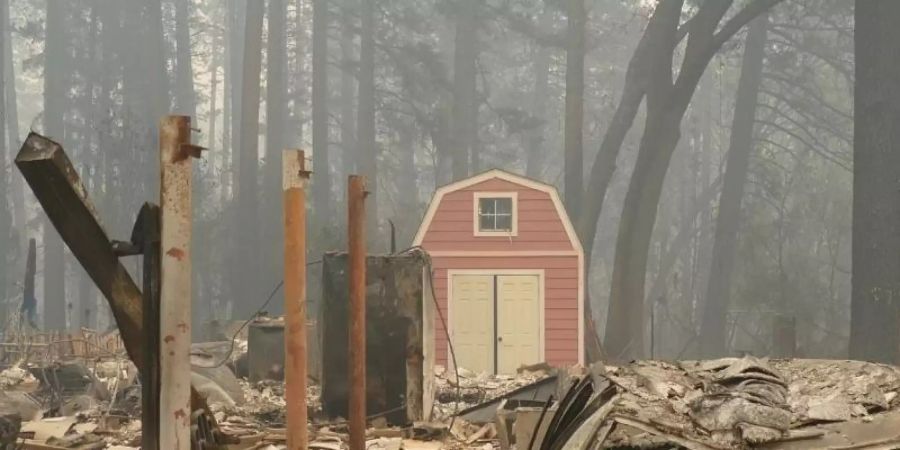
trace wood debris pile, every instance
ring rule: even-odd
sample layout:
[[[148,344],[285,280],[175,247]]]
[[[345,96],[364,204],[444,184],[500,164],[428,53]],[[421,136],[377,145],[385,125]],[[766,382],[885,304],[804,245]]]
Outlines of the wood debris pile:
[[[269,381],[263,381],[256,383],[250,383],[243,379],[239,381],[243,393],[243,400],[240,404],[232,405],[210,402],[210,406],[218,423],[226,434],[239,436],[270,429],[279,429],[285,427],[285,407],[284,386],[283,382]],[[321,417],[320,390],[319,386],[309,385],[307,391],[307,403],[309,407],[309,417]]]
[[[791,449],[849,448],[876,443],[883,448],[900,448],[900,401],[896,398],[900,388],[900,370],[894,367],[853,361],[787,360],[770,361],[747,357],[673,363],[654,361],[640,361],[624,366],[597,367],[570,390],[557,406],[540,449],[551,450],[563,447],[628,448],[743,449],[748,448]]]

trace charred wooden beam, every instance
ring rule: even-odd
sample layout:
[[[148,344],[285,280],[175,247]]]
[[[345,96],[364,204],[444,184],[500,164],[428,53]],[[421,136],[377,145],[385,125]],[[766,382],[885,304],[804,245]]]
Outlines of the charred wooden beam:
[[[77,172],[63,150],[61,145],[43,136],[32,132],[27,137],[14,161],[54,226],[73,254],[109,302],[128,354],[140,371],[143,367],[143,338],[141,292],[117,257],[107,234]]]
[[[159,343],[160,263],[160,213],[158,205],[145,203],[139,213],[132,233],[131,244],[143,253],[143,317],[144,341],[147,351],[144,356],[144,369],[142,373],[142,439],[141,448],[148,450],[159,450],[159,413],[160,409],[159,396]]]

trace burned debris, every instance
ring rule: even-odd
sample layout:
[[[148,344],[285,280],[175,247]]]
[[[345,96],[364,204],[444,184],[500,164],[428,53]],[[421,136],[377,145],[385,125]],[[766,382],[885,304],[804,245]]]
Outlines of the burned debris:
[[[511,374],[508,359],[502,365],[488,361],[480,371],[438,364],[437,343],[450,338],[436,288],[448,289],[447,279],[436,280],[428,251],[419,247],[391,255],[328,253],[322,259],[322,303],[317,320],[305,320],[298,336],[288,317],[259,316],[236,327],[210,326],[217,341],[190,344],[186,360],[191,408],[181,424],[188,424],[192,449],[288,449],[299,439],[315,450],[342,450],[361,445],[384,450],[457,448],[550,450],[600,448],[775,449],[900,447],[900,368],[852,361],[738,358],[682,362],[636,361],[626,365],[535,363],[526,356]],[[159,352],[165,347],[143,343],[159,327],[161,267],[159,208],[148,203],[140,210],[130,242],[109,241],[61,145],[32,133],[17,161],[67,243],[107,297],[122,334],[82,330],[81,335],[42,334],[27,330],[6,335],[0,346],[0,445],[39,449],[169,448],[160,442],[159,397],[164,390]],[[145,259],[143,289],[139,289],[117,258],[139,254]],[[529,288],[510,277],[488,280],[496,289]],[[303,346],[301,371],[289,371],[291,350]],[[302,407],[303,434],[298,437],[289,406]],[[291,399],[290,387],[298,373],[303,374],[302,399]],[[450,355],[440,355],[440,363],[453,363],[457,356],[450,345]],[[364,358],[352,351],[351,340],[365,346]],[[364,320],[357,336],[347,333],[361,316]],[[479,356],[469,349],[462,360]]]
[[[366,281],[367,353],[378,356],[366,359],[367,407],[366,415],[383,417],[391,424],[396,425],[427,419],[426,406],[433,402],[424,388],[424,378],[434,364],[425,360],[424,346],[425,342],[423,306],[430,302],[430,293],[424,288],[423,275],[428,268],[425,254],[417,249],[403,254],[387,256],[368,256],[366,263]],[[323,261],[323,304],[321,316],[322,339],[331,351],[323,353],[322,392],[323,411],[330,418],[347,417],[348,399],[348,359],[347,355],[348,299],[348,254],[326,254]]]

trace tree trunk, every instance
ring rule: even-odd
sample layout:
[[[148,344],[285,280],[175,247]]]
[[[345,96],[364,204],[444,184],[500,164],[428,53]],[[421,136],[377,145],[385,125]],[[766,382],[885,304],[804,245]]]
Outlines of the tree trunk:
[[[897,188],[897,172],[900,167],[900,137],[895,130],[900,119],[900,49],[900,2],[888,0],[857,0],[855,8],[855,51],[856,59],[854,101],[854,136],[851,323],[849,358],[893,364],[900,363],[900,270],[900,193]]]
[[[671,239],[667,249],[663,252],[659,262],[659,266],[647,298],[648,303],[666,295],[666,288],[665,284],[669,274],[675,266],[678,258],[690,244],[692,239],[702,232],[702,228],[695,225],[699,216],[705,214],[710,208],[710,203],[719,192],[720,180],[716,180],[697,195],[691,209],[683,212],[684,216],[682,223],[676,235]]]
[[[5,91],[5,107],[8,145],[11,152],[21,146],[19,131],[17,97],[15,75],[13,63],[12,41],[8,0],[0,0],[0,8],[5,18],[0,27],[2,43],[0,50],[4,59],[3,67],[5,82],[3,86]],[[20,234],[18,246],[24,251],[26,218],[24,188],[21,177],[13,173],[9,181],[10,191],[12,198],[13,226]]]
[[[230,174],[231,172],[228,162],[231,151],[231,114],[232,104],[231,86],[232,80],[231,65],[231,31],[232,21],[226,13],[226,23],[225,30],[223,34],[222,43],[223,60],[222,65],[222,88],[223,92],[222,99],[222,141],[221,150],[223,178],[227,177],[226,172]],[[223,179],[222,191],[227,191],[227,185]],[[224,202],[227,198],[223,195],[222,199]],[[212,146],[208,148],[216,148]]]
[[[104,125],[97,127],[95,137],[97,152],[97,162],[98,172],[95,177],[96,183],[103,187],[96,199],[98,207],[102,210],[115,210],[114,193],[120,192],[120,177],[112,175],[113,170],[123,153],[116,150],[119,137],[114,134],[118,129],[114,117],[126,108],[120,107],[114,98],[114,93],[125,93],[125,62],[122,52],[128,42],[122,37],[122,5],[116,7],[96,8],[101,26],[99,30],[100,52],[98,67],[119,66],[120,72],[105,70],[99,71],[99,93],[94,111],[95,123]],[[80,306],[79,323],[86,327],[97,328],[97,312],[109,310],[98,296],[94,296]],[[124,85],[119,87],[120,80]],[[120,223],[112,223],[114,227]]]
[[[186,115],[190,117],[192,126],[196,126],[200,121],[197,115],[197,99],[193,77],[192,48],[190,24],[193,6],[191,1],[175,1],[175,61],[173,114]],[[202,271],[191,285],[193,307],[192,328],[199,329],[201,324],[210,319],[204,313],[200,313],[208,300],[203,296],[204,282],[208,271]],[[193,217],[197,220],[201,219],[204,207],[207,202],[209,189],[203,177],[193,184],[194,198],[201,200],[192,202]],[[192,259],[197,266],[203,261],[204,250],[192,252]],[[211,165],[211,155],[207,154],[204,165]],[[196,174],[200,174],[203,166],[199,165],[192,171]],[[209,242],[200,237],[198,244],[203,245]],[[214,127],[210,124],[206,132],[213,133]],[[215,53],[216,48],[210,50]]]
[[[37,320],[36,315],[37,305],[35,289],[36,259],[36,242],[33,238],[29,239],[24,276],[23,289],[23,300],[21,308],[21,312],[24,319],[34,328]]]
[[[248,318],[255,311],[257,299],[263,292],[259,277],[260,267],[258,215],[258,168],[259,154],[258,150],[259,130],[260,82],[262,47],[261,43],[264,8],[264,3],[260,1],[248,0],[247,7],[244,49],[242,67],[240,147],[240,160],[238,176],[237,225],[241,261],[243,269],[240,273],[240,281],[235,310],[240,318]]]
[[[640,358],[645,354],[644,342],[645,326],[644,289],[649,246],[657,211],[658,202],[669,161],[680,136],[679,125],[670,118],[676,114],[680,120],[681,115],[661,109],[649,110],[636,164],[625,200],[619,226],[612,279],[609,310],[606,333],[606,348],[613,360],[628,360]],[[658,150],[662,155],[655,154]]]
[[[220,64],[220,56],[219,49],[221,49],[220,42],[217,34],[213,39],[216,48],[212,49],[212,54],[208,68],[210,80],[209,97],[209,109],[207,118],[208,124],[206,148],[215,149],[219,154],[214,158],[218,160],[224,159],[224,149],[217,146],[216,135],[217,135],[218,101],[218,87],[219,81],[218,72]]]
[[[279,175],[281,171],[281,155],[286,146],[285,134],[286,104],[287,93],[286,84],[286,23],[285,19],[287,14],[284,0],[269,0],[268,23],[266,105],[266,165],[267,183],[266,196],[279,197],[281,183]],[[280,200],[278,204],[276,212],[280,211]]]
[[[585,257],[585,275],[591,273],[592,259],[596,229],[607,190],[615,170],[615,163],[624,140],[645,97],[651,63],[656,58],[664,57],[651,44],[660,39],[658,35],[674,13],[668,8],[657,8],[648,25],[628,65],[623,92],[613,117],[604,136],[598,153],[593,163],[589,181],[578,221],[578,233],[583,245]],[[586,356],[589,361],[598,360],[601,356],[598,343],[593,338],[596,326],[591,325],[586,334],[585,341]],[[587,294],[584,311],[585,324],[594,324],[591,296]],[[607,337],[611,330],[607,326]]]
[[[238,173],[240,145],[241,84],[242,70],[244,23],[244,0],[227,0],[227,23],[225,33],[225,50],[223,98],[223,146],[227,152],[223,173],[228,173],[228,189],[223,190],[223,201],[231,200],[230,214],[236,214],[234,206],[238,190]],[[234,253],[232,260],[232,270],[236,270],[231,277],[233,284],[238,281],[240,255],[237,246],[237,230],[229,229],[232,240],[231,246]],[[237,291],[236,283],[233,290]],[[236,224],[236,217],[232,220]]]
[[[646,93],[647,109],[644,132],[639,145],[638,154],[620,218],[612,280],[606,342],[609,355],[615,359],[631,359],[643,356],[646,350],[644,346],[644,293],[648,252],[663,183],[671,157],[680,137],[680,123],[702,75],[715,52],[735,33],[754,17],[765,11],[780,0],[757,0],[748,4],[724,24],[719,23],[731,5],[730,1],[704,2],[691,19],[679,28],[683,0],[663,0],[658,5],[632,60],[647,51],[634,67],[630,63],[628,77],[635,76],[631,88],[627,79],[622,101],[607,137],[616,128],[608,147],[606,137],[593,169],[598,170],[597,163],[617,155],[627,129],[621,129],[622,122],[629,126],[642,96]],[[673,72],[674,54],[682,35],[688,37],[676,76]],[[591,184],[598,183],[604,194],[610,173],[601,169],[592,176]],[[591,224],[583,217],[582,224],[588,246],[592,244],[596,223]],[[589,217],[599,217],[599,210],[594,206]]]
[[[81,115],[85,118],[83,125],[79,127],[81,140],[77,159],[80,163],[81,178],[87,190],[93,192],[100,190],[99,181],[100,174],[97,170],[101,157],[95,149],[94,141],[96,134],[94,130],[100,122],[99,115],[98,102],[94,94],[97,90],[97,86],[103,64],[103,59],[98,43],[100,39],[100,8],[91,5],[89,15],[90,19],[87,40],[83,57],[85,61],[79,62],[94,69],[84,77],[84,86],[79,95],[77,105]],[[67,305],[67,324],[70,331],[78,331],[83,324],[81,312],[92,298],[94,286],[87,272],[78,264],[73,264],[72,268],[77,276],[77,296],[69,295],[69,301]]]
[[[196,112],[196,98],[193,78],[192,51],[190,28],[190,23],[192,3],[188,1],[175,1],[176,55],[175,94],[176,92],[174,113],[189,115],[193,121],[197,121]]]
[[[231,224],[226,227],[230,250],[231,260],[227,267],[230,275],[227,279],[233,293],[241,292],[241,286],[243,265],[238,224],[237,200],[239,187],[240,145],[241,88],[242,71],[244,20],[245,2],[241,0],[227,0],[225,47],[225,59],[223,101],[225,110],[223,120],[223,145],[227,150],[227,160],[223,172],[228,173],[229,189],[223,190],[223,205],[228,205],[227,221]],[[238,318],[238,312],[247,309],[240,306],[241,300],[233,297],[225,304],[225,316],[231,319]]]
[[[306,91],[307,87],[306,80],[304,76],[304,57],[306,53],[306,41],[304,38],[306,34],[305,21],[303,14],[303,0],[296,0],[295,5],[296,15],[295,22],[296,26],[294,30],[294,65],[292,89],[293,108],[292,110],[293,118],[292,127],[295,131],[293,135],[294,142],[300,143],[304,143],[304,130],[305,122],[303,119],[303,112],[306,106]]]
[[[451,127],[452,172],[453,180],[465,179],[469,174],[468,158],[477,159],[477,155],[472,155],[475,140],[477,139],[476,66],[478,38],[477,13],[479,0],[461,0],[457,6],[455,26],[453,97]]]
[[[6,301],[8,297],[7,282],[12,273],[13,261],[10,257],[16,244],[13,240],[12,231],[12,216],[7,194],[10,190],[8,185],[9,179],[5,162],[12,160],[12,148],[7,142],[6,135],[7,123],[6,106],[5,102],[0,101],[0,156],[3,162],[0,166],[0,265],[0,315],[0,331],[6,326]],[[7,15],[8,11],[6,0],[0,0],[0,27],[6,28],[8,21]],[[5,70],[6,59],[5,54],[0,54],[0,89],[6,85]]]
[[[404,121],[397,129],[398,136],[399,164],[396,184],[399,195],[398,210],[400,214],[395,220],[395,225],[400,228],[397,231],[397,241],[403,243],[412,242],[418,225],[418,220],[420,216],[416,213],[418,209],[419,184],[417,180],[417,175],[415,155],[416,145],[416,129],[414,123],[408,123]]]
[[[695,295],[689,302],[680,306],[685,310],[684,317],[690,318],[690,324],[702,324],[702,317],[706,299],[705,292],[709,281],[715,230],[713,208],[708,208],[699,217],[699,232],[696,237],[696,254],[692,269],[692,291]],[[714,100],[715,83],[711,74],[705,74],[698,87],[698,96],[692,107],[697,112],[698,128],[694,142],[699,139],[701,164],[700,169],[700,179],[707,183],[713,171],[716,171],[717,180],[724,176],[723,170],[719,165],[713,142],[716,126],[713,119],[714,111],[718,111],[719,103]],[[699,332],[692,328],[692,335],[687,337],[692,343],[686,348],[680,343],[682,357],[699,358],[699,342],[694,336]]]
[[[262,200],[265,207],[264,217],[275,218],[282,216],[282,191],[281,187],[282,151],[286,148],[285,129],[287,112],[286,65],[286,18],[287,12],[284,0],[269,0],[268,20],[266,106],[266,139],[265,176],[263,182],[264,191]],[[263,227],[264,233],[261,245],[269,255],[279,255],[284,245],[284,236],[280,220],[266,220]],[[265,258],[267,270],[263,279],[266,283],[275,282],[283,272],[282,268],[283,260],[279,258]],[[275,310],[282,310],[276,305]]]
[[[228,83],[230,84],[231,139],[232,193],[234,199],[236,200],[240,182],[239,172],[240,156],[242,148],[241,129],[243,70],[244,52],[246,29],[245,31],[246,20],[247,0],[230,0],[229,3],[231,7],[230,22],[231,27],[229,51],[230,58]]]
[[[64,133],[64,111],[66,100],[66,42],[64,17],[66,13],[63,2],[49,1],[47,7],[44,59],[44,131],[48,135],[62,141]],[[44,289],[43,294],[43,321],[45,329],[58,330],[65,328],[66,294],[64,249],[62,240],[53,226],[45,216],[43,227],[44,265],[43,274]]]
[[[434,178],[436,186],[442,186],[450,183],[453,179],[453,164],[455,152],[453,141],[451,138],[452,125],[453,121],[452,114],[452,96],[446,93],[439,94],[433,120],[429,128],[429,133],[434,151],[436,155],[434,167]]]
[[[731,278],[740,224],[742,198],[747,177],[750,157],[754,147],[753,135],[758,94],[761,80],[766,41],[768,14],[763,14],[751,24],[746,41],[738,86],[723,188],[719,203],[712,257],[701,330],[701,353],[703,357],[721,357],[726,355],[726,319],[730,296]]]
[[[354,70],[354,26],[351,7],[359,5],[351,0],[345,0],[342,21],[340,46],[342,63],[340,84],[341,94],[341,135],[342,157],[342,181],[356,170],[357,149],[355,136],[356,130],[356,122],[354,106],[354,96],[356,92]],[[342,191],[346,188],[342,187]]]
[[[380,248],[374,244],[385,240],[379,239],[378,206],[377,193],[378,189],[377,166],[377,159],[379,151],[376,139],[375,116],[375,94],[374,63],[375,43],[374,28],[375,0],[363,0],[361,10],[360,49],[357,137],[360,172],[366,177],[366,181],[368,194],[366,204],[367,240],[369,249]]]
[[[316,173],[313,179],[313,207],[315,222],[314,234],[318,232],[332,219],[331,196],[331,184],[328,151],[329,153],[328,70],[328,41],[329,13],[327,0],[313,0],[312,99],[312,122],[313,169]]]
[[[584,189],[583,174],[584,174],[583,141],[584,62],[585,54],[585,32],[587,17],[584,0],[566,0],[567,32],[565,112],[564,156],[564,198],[567,211],[572,221],[578,221]]]
[[[547,127],[546,123],[547,117],[545,110],[548,96],[549,73],[551,58],[551,51],[549,47],[538,44],[533,66],[535,81],[532,102],[531,114],[540,124],[528,132],[526,139],[526,177],[540,179],[544,169],[544,135]],[[552,14],[546,7],[540,18],[541,29],[545,31],[552,20]]]
[[[159,148],[157,126],[158,122],[169,110],[171,103],[170,87],[167,71],[167,60],[165,50],[165,36],[162,18],[162,11],[161,0],[144,0],[141,4],[145,10],[141,23],[147,23],[148,32],[144,40],[138,42],[137,50],[144,65],[144,69],[140,76],[144,78],[149,77],[150,83],[150,90],[142,100],[150,107],[148,116],[144,118],[144,125],[147,129],[147,141],[151,148],[155,149]],[[146,195],[155,197],[159,191],[159,159],[157,153],[153,151],[147,152],[143,150],[140,154],[145,158],[145,163],[141,166],[146,178]],[[147,54],[142,53],[148,49]]]

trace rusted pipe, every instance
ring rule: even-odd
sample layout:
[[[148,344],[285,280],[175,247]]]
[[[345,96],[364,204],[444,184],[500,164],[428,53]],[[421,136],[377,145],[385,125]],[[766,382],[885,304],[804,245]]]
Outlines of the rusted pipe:
[[[161,182],[160,186],[161,236],[160,248],[162,253],[160,288],[160,393],[159,448],[169,450],[191,450],[190,422],[191,418],[191,374],[190,357],[191,335],[191,233],[192,213],[191,188],[192,158],[182,158],[181,147],[190,143],[190,118],[186,116],[167,116],[160,121],[160,160]]]
[[[283,200],[285,244],[284,248],[285,374],[286,417],[287,425],[286,430],[287,446],[288,450],[306,450],[308,445],[307,414],[307,383],[306,278],[306,195],[305,191],[310,172],[306,169],[304,152],[300,150],[284,150],[283,155]]]
[[[348,231],[349,253],[349,294],[350,298],[349,317],[349,350],[350,368],[349,379],[350,389],[348,419],[349,417],[350,450],[365,450],[366,414],[366,302],[365,294],[366,286],[365,199],[365,177],[351,174],[348,185]]]

